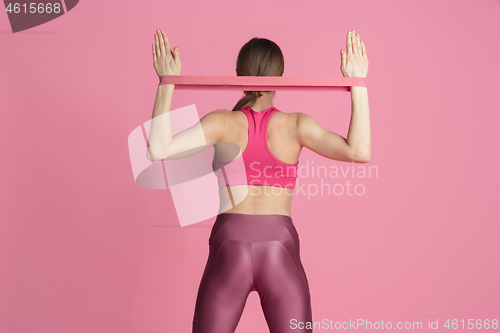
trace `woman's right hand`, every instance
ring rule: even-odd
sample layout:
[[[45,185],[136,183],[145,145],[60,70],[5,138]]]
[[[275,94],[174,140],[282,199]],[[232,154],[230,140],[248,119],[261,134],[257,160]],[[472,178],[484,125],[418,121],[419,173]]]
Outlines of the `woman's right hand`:
[[[369,64],[364,43],[360,39],[359,34],[355,35],[355,30],[348,31],[346,45],[347,43],[347,53],[341,49],[341,65],[340,69],[344,77],[361,77],[366,78],[368,70],[368,64]]]
[[[181,65],[179,53],[179,48],[175,46],[174,50],[171,50],[169,41],[165,32],[158,30],[155,36],[155,42],[152,47],[153,55],[154,60],[153,65],[155,69],[158,76],[167,75],[180,75],[181,71]]]

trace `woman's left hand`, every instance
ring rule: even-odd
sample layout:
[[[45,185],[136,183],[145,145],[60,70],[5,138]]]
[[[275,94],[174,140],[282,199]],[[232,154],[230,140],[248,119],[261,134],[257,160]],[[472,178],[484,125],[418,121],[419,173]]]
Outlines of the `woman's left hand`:
[[[155,42],[152,47],[153,55],[154,60],[153,65],[155,69],[158,76],[167,75],[180,75],[181,71],[181,65],[179,52],[179,48],[175,46],[174,50],[171,50],[169,41],[165,32],[158,29],[155,35]]]

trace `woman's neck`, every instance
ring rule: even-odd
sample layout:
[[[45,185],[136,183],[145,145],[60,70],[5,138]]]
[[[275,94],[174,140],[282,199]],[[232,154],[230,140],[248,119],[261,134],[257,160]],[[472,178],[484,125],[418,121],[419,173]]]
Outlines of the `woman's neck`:
[[[271,107],[274,107],[273,103],[273,99],[275,95],[275,92],[261,92],[262,96],[258,97],[256,101],[251,105],[250,106],[254,111],[259,112],[263,111]]]

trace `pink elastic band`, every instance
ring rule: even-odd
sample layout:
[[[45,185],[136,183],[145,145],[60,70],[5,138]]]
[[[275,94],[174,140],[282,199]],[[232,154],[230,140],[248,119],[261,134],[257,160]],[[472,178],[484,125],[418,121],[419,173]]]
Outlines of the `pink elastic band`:
[[[301,90],[330,91],[350,91],[350,86],[357,86],[366,87],[366,78],[360,77],[293,77],[271,76],[198,76],[176,75],[161,75],[159,85],[170,84],[175,84],[175,89],[182,90],[229,90],[252,91]]]

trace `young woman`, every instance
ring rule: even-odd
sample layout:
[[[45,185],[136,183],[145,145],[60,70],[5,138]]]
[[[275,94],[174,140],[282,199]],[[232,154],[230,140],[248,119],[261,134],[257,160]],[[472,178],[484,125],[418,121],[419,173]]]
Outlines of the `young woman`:
[[[303,324],[312,322],[310,294],[307,278],[300,259],[299,238],[291,216],[291,205],[300,152],[304,146],[326,158],[350,162],[369,162],[371,157],[370,126],[367,87],[352,86],[351,91],[352,111],[348,134],[345,138],[322,127],[313,117],[301,112],[283,113],[273,106],[274,91],[246,92],[231,111],[220,109],[205,115],[200,121],[205,140],[204,150],[214,144],[215,151],[213,167],[217,172],[221,205],[209,238],[209,256],[199,287],[193,321],[192,333],[227,333],[235,331],[250,291],[258,291],[263,312],[271,333],[296,332],[313,332]],[[284,60],[280,48],[272,41],[262,38],[253,38],[242,47],[238,55],[236,72],[238,76],[282,76],[284,72]],[[169,115],[150,128],[147,157],[151,160],[161,160],[191,149],[190,135],[192,128],[171,136]],[[368,61],[364,44],[354,30],[347,33],[347,52],[341,51],[341,71],[344,77],[367,77]],[[158,75],[180,75],[181,65],[178,46],[172,50],[165,32],[157,30],[153,47],[154,67]],[[159,85],[152,118],[164,115],[170,111],[174,84]],[[200,150],[189,150],[193,154]]]

